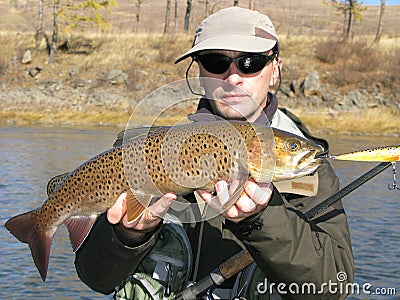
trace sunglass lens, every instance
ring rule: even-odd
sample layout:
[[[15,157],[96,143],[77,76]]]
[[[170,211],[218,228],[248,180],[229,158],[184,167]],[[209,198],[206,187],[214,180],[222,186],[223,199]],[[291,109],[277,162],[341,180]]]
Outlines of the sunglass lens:
[[[215,74],[221,74],[225,72],[229,67],[231,62],[229,57],[226,56],[221,54],[217,54],[211,53],[212,54],[199,55],[198,58],[204,68],[209,72]]]
[[[268,57],[261,55],[245,55],[247,56],[242,56],[238,61],[238,68],[245,74],[250,74],[258,72],[263,69],[268,61]]]

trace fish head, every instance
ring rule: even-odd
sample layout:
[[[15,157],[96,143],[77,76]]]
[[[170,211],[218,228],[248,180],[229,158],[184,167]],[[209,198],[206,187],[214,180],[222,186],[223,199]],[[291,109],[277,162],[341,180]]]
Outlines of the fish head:
[[[264,138],[262,132],[257,134],[258,141],[252,143],[250,151],[248,151],[248,166],[251,176],[258,182],[271,182],[291,179],[309,175],[315,172],[322,161],[317,155],[325,150],[321,146],[312,141],[285,131],[273,128],[273,137],[269,133]]]
[[[323,147],[308,139],[283,131],[274,129],[275,149],[275,166],[273,176],[273,181],[287,180],[304,176],[314,173],[323,160],[318,158],[318,154],[324,151]]]

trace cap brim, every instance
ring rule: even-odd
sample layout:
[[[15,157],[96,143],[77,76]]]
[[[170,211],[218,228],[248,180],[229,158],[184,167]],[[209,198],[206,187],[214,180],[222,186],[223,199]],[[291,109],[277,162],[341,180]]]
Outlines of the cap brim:
[[[188,51],[179,57],[175,62],[175,64],[185,59],[195,53],[200,51],[209,50],[228,50],[244,52],[263,52],[267,51],[271,49],[276,45],[277,41],[275,40],[262,38],[262,37],[244,35],[234,34],[230,34],[232,35],[227,35],[209,38],[204,41],[200,42],[194,46]]]

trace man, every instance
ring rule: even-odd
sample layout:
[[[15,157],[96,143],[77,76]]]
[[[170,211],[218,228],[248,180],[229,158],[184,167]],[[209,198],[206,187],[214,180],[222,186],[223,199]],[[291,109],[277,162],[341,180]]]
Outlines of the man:
[[[310,221],[302,214],[339,190],[338,181],[329,164],[325,161],[319,168],[311,184],[318,189],[314,194],[268,184],[261,185],[249,179],[245,185],[245,191],[235,204],[210,220],[184,225],[194,256],[194,268],[191,272],[190,280],[197,281],[245,247],[251,254],[266,280],[274,286],[284,299],[334,299],[345,298],[345,292],[329,288],[329,284],[339,287],[338,273],[345,272],[350,283],[353,278],[354,270],[352,253],[347,221],[341,202],[328,209],[326,213]],[[267,122],[272,119],[271,125],[314,140],[327,146],[325,141],[311,137],[304,125],[293,115],[277,108],[277,98],[268,90],[280,77],[281,61],[279,57],[279,39],[269,18],[257,12],[232,6],[207,17],[197,29],[193,47],[175,62],[189,58],[198,63],[200,76],[229,84],[250,95],[255,101],[243,103],[247,98],[237,92],[224,94],[220,102],[202,98],[197,112],[215,115],[227,119],[244,119],[251,122]],[[166,194],[150,206],[140,218],[132,224],[128,224],[126,214],[126,194],[122,194],[113,207],[100,217],[88,238],[76,254],[76,268],[81,280],[94,290],[107,294],[112,292],[135,273],[142,260],[150,254],[155,244],[161,239],[162,217],[177,197],[173,194]],[[208,191],[197,191],[198,195],[214,208],[225,201],[227,182],[221,181],[216,184],[216,198]],[[229,297],[255,295],[254,278],[249,278],[235,295],[231,293]],[[214,291],[233,288],[235,277]],[[302,285],[315,285],[315,291],[301,290]],[[289,287],[297,283],[299,296]],[[217,87],[204,86],[205,90],[214,91]],[[194,198],[192,194],[184,197],[190,200]],[[243,295],[242,291],[245,286],[248,291]]]

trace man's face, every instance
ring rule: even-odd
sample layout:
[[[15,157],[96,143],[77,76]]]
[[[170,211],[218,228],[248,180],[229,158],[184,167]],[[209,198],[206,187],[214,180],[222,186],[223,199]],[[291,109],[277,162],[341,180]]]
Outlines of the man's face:
[[[238,67],[235,62],[231,62],[228,69],[224,72],[220,74],[216,74],[206,70],[200,61],[199,63],[200,77],[206,77],[202,83],[206,93],[207,98],[214,99],[210,103],[215,113],[226,119],[231,119],[246,120],[251,122],[256,120],[260,115],[267,102],[267,97],[271,80],[274,70],[274,64],[271,59],[260,71],[250,74],[243,73]],[[199,55],[213,53],[222,54],[229,57],[234,58],[240,57],[247,54],[242,52],[222,50],[212,50],[199,53]],[[242,64],[246,65],[247,60],[242,60]],[[263,54],[268,55],[272,54],[272,51]]]

